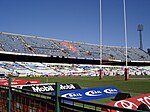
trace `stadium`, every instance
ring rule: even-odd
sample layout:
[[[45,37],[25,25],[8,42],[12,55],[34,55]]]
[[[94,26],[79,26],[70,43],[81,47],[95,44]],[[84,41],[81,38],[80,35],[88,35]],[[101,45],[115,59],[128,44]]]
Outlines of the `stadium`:
[[[102,46],[102,65],[100,65],[100,45],[78,42],[69,41],[35,36],[31,36],[19,34],[8,33],[4,32],[0,32],[0,64],[1,76],[10,77],[17,79],[18,82],[15,82],[16,80],[12,80],[12,86],[25,85],[16,88],[26,88],[25,84],[30,84],[33,86],[32,84],[39,84],[30,95],[33,95],[29,97],[21,96],[29,94],[29,91],[22,90],[21,92],[17,89],[13,88],[15,91],[13,95],[14,100],[12,104],[12,108],[10,107],[13,111],[38,111],[45,112],[54,111],[57,106],[52,104],[58,103],[57,98],[56,101],[52,100],[50,106],[48,103],[48,98],[40,91],[48,91],[53,90],[45,86],[50,84],[51,88],[55,85],[54,82],[58,82],[62,84],[60,89],[67,89],[76,87],[80,90],[82,86],[83,89],[93,87],[97,87],[114,86],[120,89],[123,93],[127,92],[131,94],[131,96],[135,96],[143,94],[147,94],[143,98],[147,98],[146,100],[149,105],[149,97],[150,89],[149,91],[150,68],[150,53],[141,49],[137,48],[127,47],[128,55],[127,54],[128,61],[128,81],[124,80],[125,78],[125,67],[126,60],[125,51],[125,47],[117,46]],[[88,101],[89,102],[79,101],[81,100],[63,98],[63,104],[61,104],[64,111],[71,112],[82,110],[89,111],[108,111],[107,107],[111,110],[116,108],[102,105],[111,102],[110,98],[115,96],[109,96],[109,98],[100,99],[96,100],[92,100],[92,103]],[[5,97],[5,92],[1,92],[1,110],[6,111],[5,103],[6,101]],[[66,105],[64,100],[68,100],[75,103]],[[110,90],[114,92],[118,89],[112,87]],[[100,91],[94,91],[95,95],[101,93]],[[72,95],[69,97],[76,96],[83,96],[80,94]],[[46,102],[43,102],[42,97],[46,97]],[[3,77],[0,84],[4,85]],[[7,81],[5,86],[9,85],[8,79]],[[42,83],[48,83],[42,87]],[[4,91],[4,87],[1,87],[1,91]],[[102,78],[100,71],[102,68]],[[41,97],[37,98],[39,93]],[[52,95],[50,99],[54,99]],[[88,108],[93,105],[95,107]],[[41,106],[39,109],[37,105]],[[74,110],[70,109],[71,106]],[[117,108],[118,110],[123,108]],[[131,111],[130,109],[125,111]],[[79,107],[75,104],[80,105]],[[84,105],[82,108],[81,105]],[[31,101],[28,99],[32,99]],[[49,105],[49,107],[45,106]]]
[[[31,36],[1,32],[0,35],[0,45],[1,66],[1,73],[8,74],[10,74],[18,76],[25,76],[37,74],[40,76],[43,75],[63,75],[63,74],[60,73],[65,73],[64,75],[71,75],[69,72],[70,71],[76,75],[79,73],[85,72],[84,70],[95,71],[94,75],[95,74],[97,74],[95,70],[99,70],[100,61],[100,47],[101,46],[92,44],[79,42],[73,42],[53,39],[41,37]],[[115,46],[103,46],[102,55],[103,67],[106,68],[104,73],[106,75],[115,75],[113,74],[123,75],[123,74],[125,63],[126,58],[125,53],[125,47]],[[128,74],[135,75],[150,75],[150,68],[147,66],[150,66],[150,54],[147,52],[138,48],[128,48],[128,64],[130,69],[130,73]],[[110,65],[115,65],[114,71],[112,68],[114,68]],[[110,73],[107,73],[112,69],[113,71]],[[93,73],[91,73],[87,74],[86,72],[85,74],[85,75],[89,75]],[[51,74],[47,73],[50,71]],[[10,62],[6,62],[8,61],[12,61]],[[115,70],[117,68],[119,69]],[[42,62],[40,63],[37,62]]]

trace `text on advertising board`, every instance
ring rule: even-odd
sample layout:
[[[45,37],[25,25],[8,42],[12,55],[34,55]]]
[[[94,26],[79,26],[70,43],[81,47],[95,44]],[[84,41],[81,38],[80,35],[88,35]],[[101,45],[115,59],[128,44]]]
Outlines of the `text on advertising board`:
[[[107,105],[119,107],[124,108],[132,109],[137,110],[138,106],[143,103],[147,105],[149,108],[150,110],[150,93],[146,94],[144,94],[139,96],[131,97],[133,98],[128,98],[124,100],[117,101],[108,103]],[[115,110],[111,110],[111,112],[117,112]]]
[[[103,87],[91,88],[76,90],[68,90],[62,91],[60,92],[60,96],[74,99],[85,100],[93,100],[103,98],[114,96],[119,92],[121,91],[116,88],[112,86],[109,87]]]
[[[53,92],[55,89],[55,83],[47,83],[43,84],[34,84],[24,85],[14,86],[20,89],[24,89],[29,90],[36,92]],[[81,89],[79,85],[75,83],[71,83],[73,84],[61,84],[60,86],[60,90],[70,90]]]

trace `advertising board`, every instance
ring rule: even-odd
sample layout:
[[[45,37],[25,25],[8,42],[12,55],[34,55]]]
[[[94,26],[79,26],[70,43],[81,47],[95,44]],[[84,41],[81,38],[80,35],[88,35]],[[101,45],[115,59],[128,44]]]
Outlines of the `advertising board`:
[[[23,85],[13,86],[20,89],[29,90],[33,91],[34,92],[43,92],[44,93],[49,92],[53,92],[55,89],[55,83],[45,83],[41,84],[35,84]],[[76,83],[71,83],[69,84],[60,84],[60,88],[61,92],[63,90],[70,90],[81,89],[79,85]]]
[[[146,94],[145,94],[138,96],[137,96],[130,98],[126,98],[128,99],[118,101],[107,103],[107,105],[114,106],[118,107],[131,109],[136,110],[137,110],[138,106],[143,103],[147,105],[149,108],[150,110],[150,93]],[[108,110],[111,112],[117,112],[114,110]]]
[[[12,83],[13,86],[18,85],[32,84],[40,84],[40,81],[38,80],[33,80],[19,79],[12,79],[11,85]],[[0,79],[0,85],[3,85],[8,86],[8,79],[4,78],[6,79]]]
[[[114,96],[119,92],[121,91],[116,88],[112,86],[107,86],[109,87],[104,87],[90,88],[75,90],[68,90],[62,91],[60,92],[60,96],[63,97],[74,99],[85,100],[83,101],[92,100],[103,98],[105,98],[109,97]]]

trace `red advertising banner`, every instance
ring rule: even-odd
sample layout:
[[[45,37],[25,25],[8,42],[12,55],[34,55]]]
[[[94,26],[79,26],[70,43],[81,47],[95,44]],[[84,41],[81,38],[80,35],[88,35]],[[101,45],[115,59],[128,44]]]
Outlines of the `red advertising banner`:
[[[150,110],[150,93],[146,94],[145,94],[138,96],[137,96],[123,100],[113,102],[107,103],[107,105],[114,106],[118,107],[131,109],[136,110],[137,110],[138,106],[143,103],[147,105],[149,108]],[[116,110],[108,110],[106,111],[112,112],[116,112]]]
[[[11,85],[12,84],[13,85],[17,85],[30,84],[40,84],[40,80],[33,80],[19,79],[12,79]],[[0,85],[3,85],[8,86],[8,79],[0,79]]]

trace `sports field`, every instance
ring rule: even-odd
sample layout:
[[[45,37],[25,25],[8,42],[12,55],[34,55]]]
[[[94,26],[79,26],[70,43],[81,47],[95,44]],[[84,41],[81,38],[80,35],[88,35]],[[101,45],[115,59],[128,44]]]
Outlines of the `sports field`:
[[[125,92],[130,93],[131,96],[142,95],[140,94],[150,93],[150,76],[131,76],[129,80],[125,81],[123,76],[115,77],[117,76],[104,76],[103,80],[99,80],[99,77],[77,76],[79,77],[19,77],[22,79],[34,79],[39,80],[42,82],[40,83],[52,82],[69,83],[76,83],[82,88],[99,87],[110,86],[114,86],[122,92]],[[112,101],[111,99],[112,97],[108,98],[107,98],[91,101],[97,103],[104,104]]]

